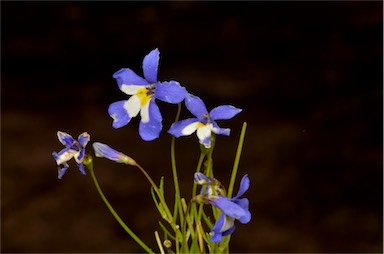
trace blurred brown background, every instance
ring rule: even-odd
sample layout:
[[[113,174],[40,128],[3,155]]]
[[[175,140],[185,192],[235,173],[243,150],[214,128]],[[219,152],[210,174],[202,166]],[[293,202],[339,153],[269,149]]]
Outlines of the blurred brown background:
[[[232,252],[362,252],[382,252],[383,207],[382,134],[382,54],[383,30],[382,1],[327,2],[81,2],[1,2],[1,142],[1,252],[57,253],[62,252],[142,252],[141,248],[131,240],[119,226],[100,199],[89,175],[82,177],[73,161],[62,181],[57,180],[56,165],[50,153],[63,149],[56,137],[56,131],[61,130],[76,136],[84,131],[90,133],[93,141],[102,141],[132,156],[144,166],[157,181],[164,174],[171,201],[172,185],[169,152],[170,136],[164,131],[159,139],[150,143],[141,141],[137,133],[138,119],[121,129],[113,130],[107,111],[109,103],[126,98],[111,75],[122,67],[130,67],[141,75],[141,61],[150,50],[159,47],[161,54],[159,80],[177,80],[204,100],[209,108],[224,104],[231,104],[244,109],[234,120],[220,122],[221,126],[233,129],[230,137],[219,137],[214,156],[214,170],[218,178],[227,186],[242,122],[247,121],[249,126],[237,180],[248,172],[252,186],[246,194],[251,203],[252,221],[246,225],[238,224],[231,243]],[[151,200],[148,184],[136,169],[96,158],[96,172],[103,190],[127,224],[152,247],[156,249],[153,233],[160,219]],[[195,135],[177,140],[177,156],[183,196],[188,197],[199,152]],[[159,103],[164,115],[164,130],[172,123],[176,106]],[[184,109],[183,116],[190,116]]]

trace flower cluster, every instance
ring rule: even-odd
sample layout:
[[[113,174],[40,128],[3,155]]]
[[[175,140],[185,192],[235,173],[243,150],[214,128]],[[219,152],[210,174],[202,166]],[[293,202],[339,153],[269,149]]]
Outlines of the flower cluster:
[[[216,222],[210,229],[210,239],[206,241],[209,252],[217,252],[216,246],[209,244],[221,243],[223,237],[232,234],[235,229],[235,219],[243,224],[248,223],[251,218],[248,198],[240,198],[249,187],[250,181],[247,175],[242,178],[237,195],[233,197],[227,196],[220,182],[213,177],[212,167],[213,135],[230,136],[230,128],[221,128],[216,121],[230,119],[239,114],[242,110],[231,105],[223,105],[216,107],[209,111],[201,98],[188,92],[179,82],[173,80],[167,81],[158,81],[158,69],[160,53],[156,48],[144,57],[142,65],[143,71],[143,77],[139,76],[132,70],[128,68],[123,68],[113,74],[119,88],[123,93],[127,94],[129,98],[109,104],[108,113],[113,120],[112,126],[116,129],[126,125],[140,113],[139,134],[144,141],[150,141],[158,139],[163,128],[163,119],[157,100],[173,104],[179,104],[184,101],[185,106],[193,116],[183,120],[176,120],[169,128],[167,132],[176,138],[190,135],[196,132],[200,145],[206,149],[201,158],[207,160],[205,164],[200,163],[197,171],[194,175],[194,190],[198,184],[203,186],[201,192],[197,195],[193,190],[193,196],[187,210],[180,195],[174,158],[172,165],[175,187],[175,197],[174,216],[170,211],[164,197],[163,182],[158,187],[144,169],[132,158],[100,142],[94,142],[92,145],[95,157],[103,157],[118,163],[122,163],[139,168],[150,183],[155,204],[162,216],[167,221],[174,232],[175,236],[163,227],[167,242],[171,238],[175,239],[175,249],[168,252],[181,252],[196,251],[205,252],[201,240],[206,237],[201,234],[201,220],[210,221],[209,217],[204,212],[197,214],[195,202],[212,205],[212,209],[220,211],[220,215],[215,216]],[[77,140],[65,132],[57,131],[58,140],[66,147],[59,152],[52,152],[58,168],[58,178],[61,179],[69,167],[68,161],[74,158],[81,173],[86,174],[85,168],[89,170],[101,197],[111,212],[131,237],[149,253],[153,253],[151,249],[139,239],[119,217],[107,200],[101,190],[94,173],[92,155],[86,152],[86,146],[90,139],[90,135],[85,132],[79,135]],[[232,171],[231,182],[233,183],[236,177],[237,167]],[[155,234],[161,252],[164,252],[159,236]],[[190,236],[192,240],[190,250],[187,244]],[[243,143],[244,135],[240,137],[239,145]],[[166,248],[172,245],[163,243]],[[182,235],[181,240],[175,235]],[[204,169],[205,175],[199,171]],[[183,230],[178,226],[183,224]],[[242,134],[245,128],[243,124]],[[238,157],[241,151],[236,153]],[[234,186],[230,186],[231,192]],[[189,229],[185,229],[188,223]]]

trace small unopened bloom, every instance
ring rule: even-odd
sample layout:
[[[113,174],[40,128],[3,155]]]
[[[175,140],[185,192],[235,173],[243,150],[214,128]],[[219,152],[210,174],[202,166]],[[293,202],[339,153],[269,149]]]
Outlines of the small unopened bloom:
[[[122,163],[130,165],[136,165],[136,162],[130,157],[122,153],[117,151],[105,144],[98,142],[94,142],[93,145],[94,150],[97,157],[104,157],[110,160],[120,163]]]
[[[172,125],[168,131],[172,135],[177,137],[190,135],[196,131],[200,144],[204,145],[206,148],[210,148],[211,144],[211,134],[212,132],[216,134],[230,136],[230,128],[221,128],[217,125],[216,120],[224,120],[231,119],[243,110],[230,105],[224,105],[216,107],[209,112],[208,112],[206,107],[203,101],[198,97],[188,93],[185,99],[185,104],[187,108],[196,118],[190,118],[177,122]]]
[[[59,141],[66,147],[59,152],[53,152],[52,154],[58,166],[58,178],[61,179],[65,173],[69,166],[67,162],[71,159],[74,158],[77,163],[79,169],[81,173],[85,175],[84,165],[83,162],[85,154],[85,148],[90,139],[90,135],[86,132],[79,135],[78,140],[76,140],[70,135],[64,132],[58,131],[57,134]]]
[[[195,173],[194,174],[194,182],[199,185],[207,185],[212,184],[213,180],[210,178],[206,176],[203,173],[197,172]]]

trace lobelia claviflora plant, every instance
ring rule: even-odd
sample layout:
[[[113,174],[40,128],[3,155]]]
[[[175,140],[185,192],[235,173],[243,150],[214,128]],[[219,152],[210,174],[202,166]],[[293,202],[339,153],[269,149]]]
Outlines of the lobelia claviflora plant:
[[[246,225],[251,219],[251,214],[249,210],[249,200],[242,197],[249,188],[250,182],[248,175],[242,177],[237,194],[232,196],[235,183],[247,125],[243,123],[235,156],[228,188],[226,190],[221,182],[214,177],[213,166],[213,152],[217,135],[230,136],[230,128],[220,128],[217,121],[230,119],[239,114],[242,110],[231,105],[224,105],[216,107],[209,111],[201,98],[188,92],[179,82],[173,80],[161,82],[157,80],[160,51],[156,48],[144,57],[143,64],[143,77],[139,76],[132,70],[128,68],[123,68],[113,74],[120,90],[129,96],[126,100],[117,101],[109,105],[108,112],[113,121],[112,126],[116,129],[126,125],[140,113],[139,134],[144,141],[151,141],[159,138],[163,125],[161,112],[156,100],[178,105],[175,121],[169,128],[167,132],[172,135],[171,142],[171,162],[175,197],[172,206],[166,201],[164,190],[164,177],[157,184],[142,166],[131,157],[101,142],[93,142],[91,149],[87,145],[91,138],[87,132],[81,133],[76,141],[71,135],[61,131],[57,132],[58,139],[66,147],[59,152],[52,152],[58,168],[58,178],[62,179],[69,166],[68,161],[74,158],[80,171],[84,175],[89,172],[100,196],[114,217],[127,233],[148,253],[229,253],[229,244],[231,237],[235,230],[236,221]],[[162,232],[162,238],[157,230],[153,233],[158,250],[154,251],[149,244],[143,242],[131,229],[116,212],[102,191],[95,174],[93,160],[94,156],[135,167],[141,172],[149,183],[152,197],[155,205],[163,220],[157,222]],[[200,154],[195,173],[191,172],[192,197],[188,199],[181,196],[176,164],[175,147],[176,138],[196,133],[199,142]],[[183,102],[193,117],[181,120],[179,118]],[[196,189],[201,185],[200,192]]]

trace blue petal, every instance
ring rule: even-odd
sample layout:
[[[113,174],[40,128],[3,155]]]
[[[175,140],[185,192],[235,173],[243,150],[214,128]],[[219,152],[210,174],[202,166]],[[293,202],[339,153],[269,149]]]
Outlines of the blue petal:
[[[156,85],[155,96],[158,99],[165,102],[172,103],[174,104],[179,103],[184,100],[187,93],[186,89],[179,84],[179,82],[175,81],[170,81],[168,82],[161,82]]]
[[[222,233],[218,232],[211,231],[214,233],[211,238],[210,241],[211,242],[213,243],[218,242],[222,242]]]
[[[147,86],[149,83],[143,78],[137,75],[135,72],[128,68],[123,68],[113,74],[113,78],[115,78],[117,82],[120,89],[122,90],[122,85],[138,85]]]
[[[223,228],[225,219],[225,215],[223,213],[221,214],[220,215],[218,220],[217,220],[215,224],[211,230],[212,233],[213,231],[213,236],[211,237],[210,242],[222,242],[222,234],[221,229]]]
[[[241,183],[240,181],[240,186],[239,190],[237,194],[234,198],[234,199],[238,199],[240,197],[249,189],[250,184],[250,180],[248,176],[249,175],[244,175],[242,178]]]
[[[84,148],[86,146],[90,139],[90,135],[86,132],[85,132],[81,134],[80,134],[78,138],[78,141],[80,145]]]
[[[186,106],[191,113],[195,116],[200,119],[204,117],[204,115],[208,113],[208,112],[204,103],[200,98],[191,94],[187,94],[187,95],[185,98],[185,102]]]
[[[249,210],[249,200],[246,198],[242,198],[244,199],[238,199],[234,201],[236,204],[243,208],[246,213],[245,214],[245,215],[237,219],[243,224],[244,224],[248,223],[251,219],[251,214]]]
[[[222,236],[226,236],[231,234],[235,231],[236,227],[234,224],[231,228],[223,232],[222,231]]]
[[[130,122],[131,118],[128,114],[127,110],[124,107],[125,102],[126,104],[126,100],[122,100],[124,101],[119,101],[111,104],[108,109],[109,116],[110,115],[113,119],[113,127],[115,128],[119,128],[124,126]]]
[[[84,175],[86,175],[86,174],[83,163],[79,163],[77,164],[80,172]]]
[[[244,198],[240,199],[232,199],[232,201],[241,207],[245,210],[249,210],[249,202],[248,198]]]
[[[184,136],[192,134],[194,132],[192,128],[191,130],[184,129],[188,126],[194,123],[198,123],[200,121],[196,118],[189,118],[172,124],[172,125],[168,131],[168,133],[176,137],[177,138],[181,136]]]
[[[162,129],[162,117],[159,109],[157,105],[154,100],[150,100],[149,111],[149,121],[145,123],[142,121],[140,121],[139,129],[139,133],[142,139],[146,141],[151,141],[159,137],[160,133]]]
[[[68,168],[68,164],[62,164],[58,165],[58,179],[62,179],[63,176],[69,167]]]
[[[213,126],[213,129],[212,130],[215,134],[229,136],[230,134],[230,129],[228,128],[220,128],[217,124],[216,122],[212,122]]]
[[[77,155],[77,157],[75,157],[76,162],[81,163],[83,162],[85,154],[85,149],[82,149]]]
[[[210,116],[212,120],[225,120],[233,118],[236,115],[242,111],[242,109],[237,108],[233,106],[227,105],[222,105],[224,106],[219,106],[215,108],[210,111]]]
[[[59,141],[65,146],[69,148],[69,147],[73,145],[74,141],[75,142],[77,141],[70,135],[64,132],[58,131],[57,134]]]
[[[104,157],[111,160],[116,161],[118,160],[121,154],[121,153],[113,149],[107,145],[102,143],[96,142],[94,142],[93,145],[92,144],[96,156],[99,157]]]
[[[144,57],[143,64],[143,70],[144,76],[147,81],[151,83],[156,83],[157,81],[158,69],[159,59],[159,55],[160,53],[158,49],[157,48],[153,50],[148,54]]]
[[[222,212],[231,217],[237,219],[246,215],[246,211],[240,206],[235,203],[226,197],[222,196],[217,196],[219,197],[210,200],[212,204],[219,208]]]
[[[210,148],[211,144],[211,136],[208,136],[201,140],[199,140],[200,144],[204,145],[205,148]]]
[[[72,159],[73,155],[77,153],[78,151],[70,149],[71,148],[63,148],[59,153],[53,152],[52,154],[57,164],[57,165],[62,164],[64,164],[71,159]]]
[[[223,228],[225,221],[225,216],[222,212],[222,214],[220,214],[219,218],[211,230],[211,234],[212,232],[213,234],[211,237],[210,242],[214,243],[215,242],[222,242],[222,233],[224,233],[220,230]]]

